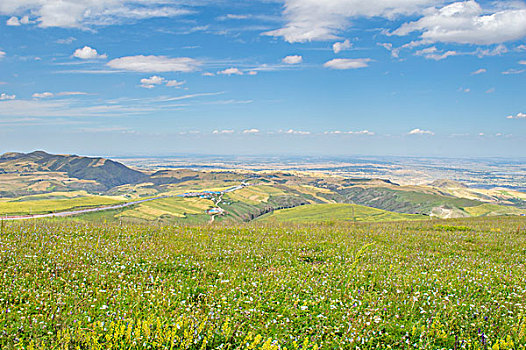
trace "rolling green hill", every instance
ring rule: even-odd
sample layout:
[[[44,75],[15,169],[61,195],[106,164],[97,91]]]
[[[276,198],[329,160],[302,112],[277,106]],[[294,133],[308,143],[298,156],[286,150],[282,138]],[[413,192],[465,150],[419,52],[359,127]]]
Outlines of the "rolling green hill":
[[[430,217],[422,215],[401,214],[363,206],[350,204],[311,204],[288,209],[277,210],[272,213],[263,216],[257,221],[268,222],[283,222],[306,223],[311,223],[333,221],[350,221],[365,222],[412,220],[424,220]]]
[[[407,190],[402,188],[376,187],[359,187],[355,186],[341,190],[340,193],[345,197],[345,201],[371,207],[400,213],[421,214],[425,214],[429,215],[433,213],[433,209],[441,207],[448,209],[461,209],[467,207],[473,207],[482,204],[480,201],[454,197],[428,191],[424,188]],[[470,216],[468,215],[459,215],[462,216]]]
[[[473,216],[496,216],[515,215],[519,215],[523,216],[526,215],[526,209],[523,209],[510,206],[505,206],[493,204],[484,204],[475,207],[465,208],[466,212]]]

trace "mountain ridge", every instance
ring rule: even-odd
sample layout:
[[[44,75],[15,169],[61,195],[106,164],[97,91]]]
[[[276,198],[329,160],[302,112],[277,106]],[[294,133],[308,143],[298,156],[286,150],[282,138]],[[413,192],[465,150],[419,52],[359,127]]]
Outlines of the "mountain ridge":
[[[95,181],[105,189],[126,184],[137,183],[148,179],[148,175],[136,170],[129,168],[123,164],[109,159],[98,157],[89,157],[74,155],[54,155],[41,150],[28,153],[9,152],[0,156],[0,170],[4,173],[16,173],[55,172],[66,173],[68,177],[84,180],[90,180]]]

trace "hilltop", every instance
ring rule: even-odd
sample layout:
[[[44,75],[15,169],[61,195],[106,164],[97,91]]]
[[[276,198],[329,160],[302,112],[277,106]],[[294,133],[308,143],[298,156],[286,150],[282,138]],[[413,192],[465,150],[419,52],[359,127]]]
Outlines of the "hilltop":
[[[445,179],[440,179],[434,181],[430,183],[430,186],[440,188],[468,188],[468,186],[456,181]]]
[[[96,191],[103,191],[121,185],[141,182],[149,178],[146,174],[129,168],[122,164],[105,158],[93,158],[74,155],[55,155],[40,151],[28,153],[6,153],[0,156],[0,174],[7,175],[14,175],[18,177],[23,177],[28,188],[33,187],[35,192],[44,192],[49,189],[76,189],[81,188]]]

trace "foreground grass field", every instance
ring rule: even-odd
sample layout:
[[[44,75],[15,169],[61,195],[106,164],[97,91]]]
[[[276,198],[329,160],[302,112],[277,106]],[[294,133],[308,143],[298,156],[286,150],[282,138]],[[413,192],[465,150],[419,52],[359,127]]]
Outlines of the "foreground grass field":
[[[41,221],[3,223],[0,234],[0,348],[9,349],[300,349],[526,349],[526,219],[519,217],[500,217],[441,221],[297,226],[264,225],[179,227],[175,226],[100,225],[69,221]]]

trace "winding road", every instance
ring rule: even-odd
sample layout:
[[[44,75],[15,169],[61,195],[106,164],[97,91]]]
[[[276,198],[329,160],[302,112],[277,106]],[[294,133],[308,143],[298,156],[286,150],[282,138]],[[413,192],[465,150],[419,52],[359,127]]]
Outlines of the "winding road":
[[[44,218],[59,217],[65,217],[89,213],[111,210],[119,209],[131,206],[142,203],[170,197],[172,196],[159,196],[157,197],[151,198],[124,203],[108,206],[75,210],[42,214],[27,215],[19,216],[10,216],[0,217],[0,221],[4,220],[5,221],[23,220]],[[246,187],[251,185],[244,182],[241,185],[235,186],[221,192],[219,197],[217,203],[215,203],[216,207],[222,210],[218,205],[221,202],[223,194],[235,191]],[[211,218],[212,223],[217,214],[213,214]]]

